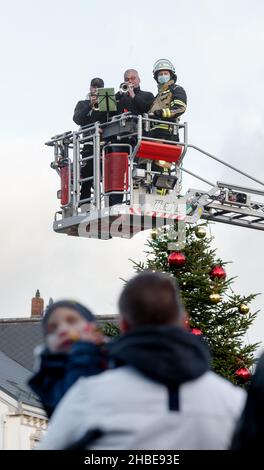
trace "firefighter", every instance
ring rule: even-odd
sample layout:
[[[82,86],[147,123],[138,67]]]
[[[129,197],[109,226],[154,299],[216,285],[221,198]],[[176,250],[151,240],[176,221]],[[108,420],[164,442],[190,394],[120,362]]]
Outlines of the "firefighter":
[[[97,107],[97,88],[104,88],[104,81],[100,78],[96,78],[91,79],[90,90],[85,100],[79,101],[76,106],[74,112],[73,121],[78,125],[83,127],[98,121],[102,123],[107,121],[107,112],[100,112]],[[81,188],[80,201],[83,213],[90,209],[90,204],[86,202],[82,205],[81,201],[91,197],[92,180],[81,183]],[[93,159],[91,159],[86,161],[81,171],[81,178],[93,177]],[[91,142],[87,143],[83,146],[82,155],[83,158],[93,155],[93,146]]]
[[[160,59],[154,63],[153,74],[154,78],[158,84],[158,93],[153,102],[149,110],[150,117],[155,117],[159,120],[178,123],[179,117],[186,111],[187,99],[185,91],[180,85],[176,84],[177,78],[173,64],[168,59]],[[165,123],[155,122],[147,136],[150,137],[167,140],[179,141],[178,133],[174,133],[174,126]],[[164,167],[164,163],[154,162],[152,164],[152,170],[169,173],[171,164],[169,164]],[[161,195],[166,195],[168,191],[166,189],[156,188],[156,192]]]
[[[177,122],[179,117],[186,111],[187,99],[185,91],[180,85],[176,84],[177,78],[173,64],[168,59],[160,59],[154,64],[153,73],[154,78],[158,84],[158,93],[153,102],[148,112],[158,119],[164,121]],[[173,126],[163,123],[156,122],[152,128],[149,134],[150,137],[158,138],[162,139],[179,141],[178,135],[173,133]]]

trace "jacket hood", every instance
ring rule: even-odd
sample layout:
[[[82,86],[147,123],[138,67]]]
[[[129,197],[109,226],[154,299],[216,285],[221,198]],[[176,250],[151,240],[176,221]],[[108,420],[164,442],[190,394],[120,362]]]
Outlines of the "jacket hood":
[[[122,336],[114,343],[110,346],[110,357],[114,362],[116,366],[126,365],[130,365],[149,377],[170,387],[178,386],[183,383],[197,378],[210,369],[210,354],[208,349],[204,342],[198,337],[177,326],[146,326],[138,328]]]

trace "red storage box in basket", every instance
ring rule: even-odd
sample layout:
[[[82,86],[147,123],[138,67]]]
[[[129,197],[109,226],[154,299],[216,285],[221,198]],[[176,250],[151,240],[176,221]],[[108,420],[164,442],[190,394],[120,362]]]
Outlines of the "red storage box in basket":
[[[128,189],[128,153],[124,152],[114,152],[110,153],[107,153],[104,158],[104,177],[105,181],[104,188],[105,192],[116,191],[123,191]]]
[[[146,141],[142,140],[139,149],[138,149],[136,157],[145,159],[156,160],[161,160],[169,162],[173,162],[177,163],[181,156],[183,148],[181,146],[173,144],[168,144],[157,142],[150,141]]]

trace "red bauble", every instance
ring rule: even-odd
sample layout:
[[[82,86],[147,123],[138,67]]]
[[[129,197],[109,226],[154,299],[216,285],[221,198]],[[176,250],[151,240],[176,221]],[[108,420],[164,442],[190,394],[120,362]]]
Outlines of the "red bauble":
[[[211,270],[209,274],[212,279],[214,278],[223,279],[223,281],[226,277],[226,273],[222,266],[218,265],[215,265]]]
[[[192,334],[199,336],[203,334],[201,330],[197,328],[192,328],[191,331]]]
[[[242,367],[238,369],[237,369],[235,373],[235,374],[241,381],[246,382],[248,381],[251,376],[250,370],[248,368]]]
[[[184,265],[186,261],[186,258],[184,254],[180,252],[175,251],[175,252],[170,253],[170,254],[168,257],[168,262],[170,266],[173,266],[180,267]]]

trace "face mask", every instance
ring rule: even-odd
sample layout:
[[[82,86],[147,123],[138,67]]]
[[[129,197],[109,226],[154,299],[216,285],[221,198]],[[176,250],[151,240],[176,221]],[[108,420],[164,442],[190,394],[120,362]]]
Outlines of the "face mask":
[[[167,83],[170,79],[170,76],[169,76],[162,75],[158,76],[158,82],[159,84],[163,84]]]

